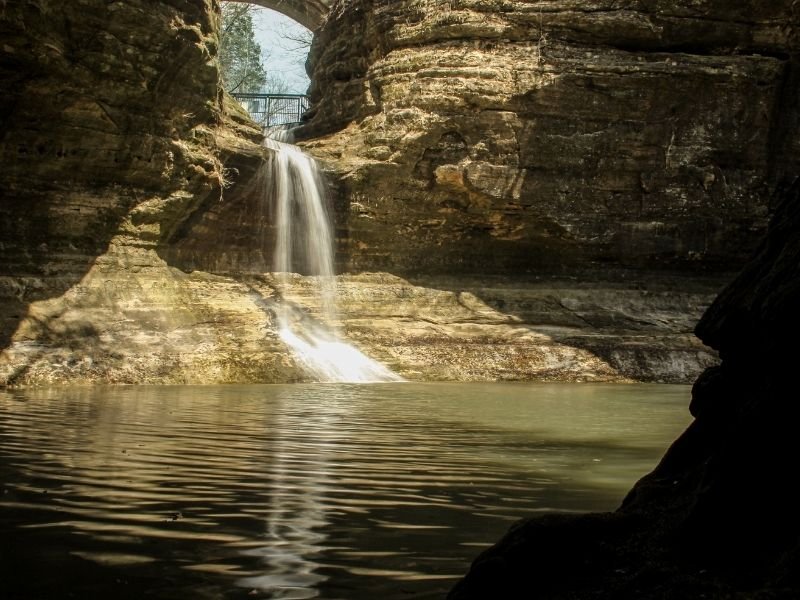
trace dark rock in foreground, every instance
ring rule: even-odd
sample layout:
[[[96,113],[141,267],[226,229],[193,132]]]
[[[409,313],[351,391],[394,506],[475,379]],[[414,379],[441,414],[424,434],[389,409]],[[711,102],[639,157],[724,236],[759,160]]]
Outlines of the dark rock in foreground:
[[[695,383],[691,408],[695,421],[670,449],[658,467],[635,486],[617,513],[579,516],[553,515],[519,524],[496,546],[482,554],[450,595],[451,600],[499,598],[585,599],[594,598],[680,599],[695,598],[800,598],[800,511],[800,493],[793,479],[799,457],[796,429],[799,413],[794,378],[796,353],[791,350],[800,330],[800,180],[783,196],[764,243],[743,272],[718,298],[696,328],[700,339],[720,351],[722,365],[708,369]]]

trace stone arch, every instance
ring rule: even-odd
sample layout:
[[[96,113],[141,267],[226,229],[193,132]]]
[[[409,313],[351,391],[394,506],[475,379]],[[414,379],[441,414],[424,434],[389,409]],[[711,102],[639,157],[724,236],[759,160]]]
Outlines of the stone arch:
[[[293,19],[305,27],[313,31],[317,29],[322,23],[329,11],[333,0],[232,0],[234,1],[252,4],[271,9],[281,13]]]

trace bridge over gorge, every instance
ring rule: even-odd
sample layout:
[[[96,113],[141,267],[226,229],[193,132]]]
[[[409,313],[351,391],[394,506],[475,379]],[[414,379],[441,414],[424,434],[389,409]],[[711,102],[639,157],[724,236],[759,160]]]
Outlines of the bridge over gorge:
[[[307,28],[313,31],[322,23],[330,10],[333,0],[231,0],[260,6],[274,10],[288,16]]]
[[[239,101],[254,121],[265,128],[275,126],[292,125],[301,123],[303,113],[308,109],[310,104],[308,96],[297,94],[236,93],[231,95]]]

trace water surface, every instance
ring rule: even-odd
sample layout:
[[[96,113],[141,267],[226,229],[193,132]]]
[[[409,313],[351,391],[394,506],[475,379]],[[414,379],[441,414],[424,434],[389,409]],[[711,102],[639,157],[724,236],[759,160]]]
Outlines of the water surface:
[[[478,553],[500,537],[516,519],[545,511],[593,511],[615,509],[630,486],[655,465],[668,444],[688,423],[688,386],[557,384],[318,384],[277,386],[77,388],[0,392],[0,599],[98,598],[176,599],[281,598],[372,599],[441,598]]]

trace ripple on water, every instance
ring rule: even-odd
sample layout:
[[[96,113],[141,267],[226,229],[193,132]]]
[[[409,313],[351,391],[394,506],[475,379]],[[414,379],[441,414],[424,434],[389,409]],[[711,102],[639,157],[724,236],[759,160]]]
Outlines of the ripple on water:
[[[0,393],[0,500],[1,570],[6,589],[15,598],[119,597],[126,598],[376,598],[441,597],[479,551],[500,536],[515,519],[546,510],[603,510],[615,507],[632,483],[655,465],[667,443],[688,423],[688,388],[681,386],[470,384],[383,384],[379,385],[329,385],[55,389]]]

